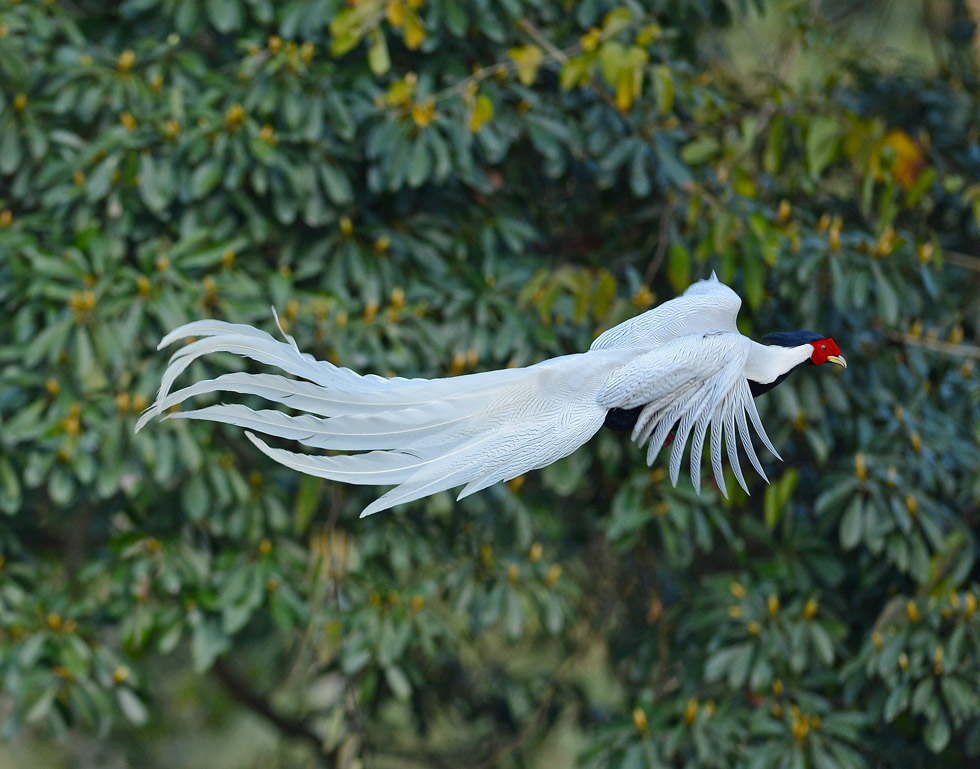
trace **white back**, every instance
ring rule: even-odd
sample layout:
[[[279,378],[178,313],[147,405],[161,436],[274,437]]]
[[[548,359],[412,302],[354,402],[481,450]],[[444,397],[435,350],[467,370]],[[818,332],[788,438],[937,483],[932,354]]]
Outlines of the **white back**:
[[[710,278],[692,284],[682,296],[668,301],[636,317],[630,319],[604,332],[592,344],[589,350],[616,349],[648,349],[657,347],[679,337],[691,334],[700,334],[710,331],[727,331],[737,333],[736,318],[741,305],[741,299],[733,290],[726,286],[713,273]]]

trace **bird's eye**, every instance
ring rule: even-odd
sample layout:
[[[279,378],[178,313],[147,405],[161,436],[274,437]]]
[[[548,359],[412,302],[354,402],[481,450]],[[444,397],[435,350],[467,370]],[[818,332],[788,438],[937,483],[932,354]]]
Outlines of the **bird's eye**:
[[[823,344],[825,345],[821,345],[821,351],[826,351],[827,349],[827,345]]]

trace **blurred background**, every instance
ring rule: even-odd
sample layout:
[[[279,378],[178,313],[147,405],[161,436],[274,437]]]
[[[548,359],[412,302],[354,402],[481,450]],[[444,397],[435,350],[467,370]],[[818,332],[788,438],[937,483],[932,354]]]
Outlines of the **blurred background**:
[[[973,0],[598,0],[539,2],[516,0],[127,0],[121,3],[0,1],[0,767],[362,767],[813,768],[976,766],[980,749],[980,590],[974,531],[980,517],[980,303],[980,94],[977,77],[979,4]],[[134,436],[134,419],[152,400],[168,354],[155,343],[178,323],[209,316],[273,329],[272,306],[305,351],[363,372],[433,377],[518,365],[587,348],[597,333],[682,291],[714,270],[741,294],[744,333],[810,328],[837,339],[850,368],[797,375],[758,402],[783,462],[764,458],[771,485],[750,478],[751,495],[670,486],[661,461],[649,469],[627,436],[606,431],[562,462],[456,503],[448,492],[362,521],[356,514],[378,491],[324,482],[271,464],[237,430],[210,423],[158,422]],[[196,363],[189,375],[201,379],[245,364],[220,358]]]

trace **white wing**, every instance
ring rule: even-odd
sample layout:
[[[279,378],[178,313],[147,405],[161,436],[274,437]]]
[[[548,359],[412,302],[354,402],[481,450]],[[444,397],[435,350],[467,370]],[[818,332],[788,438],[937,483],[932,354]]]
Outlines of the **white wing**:
[[[726,286],[712,273],[711,278],[697,282],[690,286],[683,295],[660,305],[634,318],[628,320],[606,331],[592,343],[590,350],[633,348],[638,349],[650,349],[682,336],[718,330],[736,332],[736,318],[741,305],[741,299],[733,290]]]
[[[685,444],[693,431],[691,446],[691,479],[696,490],[700,491],[700,463],[707,430],[711,428],[711,460],[715,478],[722,493],[727,496],[721,457],[721,441],[724,436],[730,462],[739,484],[748,492],[737,455],[738,435],[752,465],[763,478],[768,481],[752,445],[746,415],[766,447],[778,458],[758,415],[745,374],[745,367],[751,341],[736,332],[715,331],[680,337],[636,358],[613,373],[599,393],[599,402],[603,407],[628,409],[643,406],[631,436],[640,447],[649,440],[647,462],[652,464],[671,430],[676,430],[669,466],[671,481],[676,486]]]

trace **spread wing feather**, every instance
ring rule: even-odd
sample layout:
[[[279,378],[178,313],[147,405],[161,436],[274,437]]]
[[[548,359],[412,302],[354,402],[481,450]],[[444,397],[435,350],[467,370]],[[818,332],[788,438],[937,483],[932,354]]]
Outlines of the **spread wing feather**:
[[[669,474],[673,485],[677,484],[685,445],[691,436],[691,476],[695,489],[700,490],[700,464],[707,431],[711,429],[710,452],[713,472],[720,490],[727,496],[720,445],[724,442],[736,480],[748,492],[738,455],[738,438],[753,467],[765,479],[765,474],[751,441],[749,421],[767,448],[773,449],[761,423],[745,374],[745,365],[749,352],[748,341],[736,332],[714,331],[674,339],[647,353],[639,355],[612,375],[599,394],[600,404],[610,408],[632,408],[643,405],[633,432],[633,440],[641,446],[648,441],[647,462],[652,465],[671,431],[676,432],[669,462]]]

